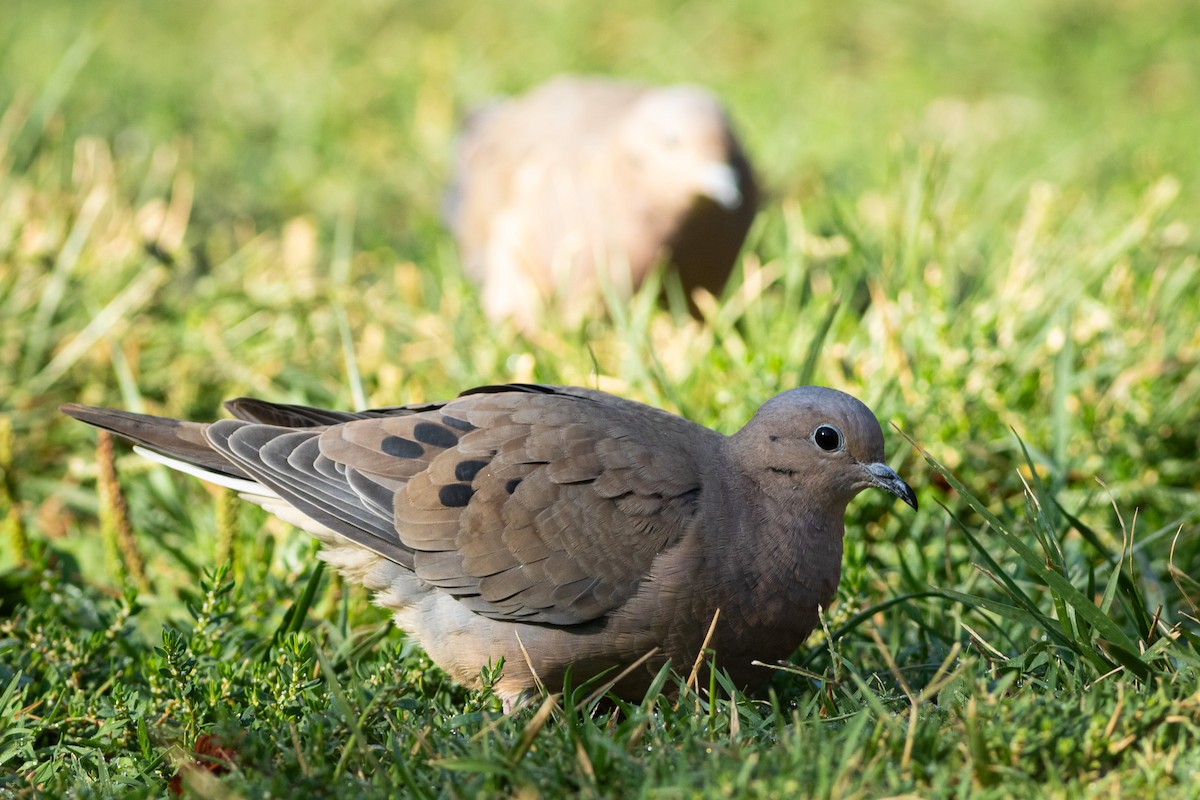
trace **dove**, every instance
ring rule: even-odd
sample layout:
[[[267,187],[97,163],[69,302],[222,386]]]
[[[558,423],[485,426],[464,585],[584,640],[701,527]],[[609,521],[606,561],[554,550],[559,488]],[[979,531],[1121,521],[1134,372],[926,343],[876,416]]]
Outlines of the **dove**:
[[[503,661],[502,675],[493,688],[509,711],[539,686],[559,690],[568,674],[574,685],[652,654],[613,687],[617,695],[639,699],[665,661],[685,670],[706,645],[715,649],[718,665],[748,690],[769,681],[772,671],[753,664],[786,659],[801,645],[836,592],[840,574],[846,505],[862,490],[876,486],[917,508],[915,492],[886,464],[882,427],[868,407],[846,393],[823,387],[797,387],[768,400],[738,432],[728,436],[663,410],[596,390],[574,387],[512,384],[471,388],[449,401],[354,412],[334,411],[241,398],[225,403],[234,418],[198,423],[73,404],[61,408],[68,415],[131,440],[148,457],[231,489],[322,541],[321,557],[350,580],[363,584],[444,671],[464,686],[480,687],[480,669]]]
[[[522,96],[482,108],[468,117],[457,142],[455,176],[444,208],[447,221],[456,238],[465,273],[481,285],[482,307],[491,320],[512,319],[522,329],[531,329],[548,308],[571,324],[592,311],[606,287],[625,300],[663,258],[675,264],[688,298],[697,286],[720,294],[757,210],[758,190],[747,158],[721,103],[708,90],[692,85],[649,86],[611,79],[565,76],[553,79]]]

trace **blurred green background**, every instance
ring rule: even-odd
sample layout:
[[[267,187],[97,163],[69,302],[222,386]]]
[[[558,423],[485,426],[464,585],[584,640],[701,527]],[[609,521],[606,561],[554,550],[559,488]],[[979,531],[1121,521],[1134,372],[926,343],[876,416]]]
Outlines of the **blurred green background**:
[[[101,136],[131,168],[165,144],[185,149],[197,180],[196,233],[246,217],[265,228],[302,213],[333,218],[350,202],[359,210],[361,245],[425,253],[425,227],[435,217],[456,121],[464,109],[498,94],[518,92],[558,72],[598,72],[659,82],[692,81],[710,85],[727,100],[767,183],[780,195],[808,198],[821,187],[852,196],[883,181],[903,142],[990,153],[973,180],[994,182],[996,213],[1021,200],[1021,179],[1068,180],[1098,201],[1170,171],[1191,186],[1197,170],[1194,144],[1200,18],[1184,0],[1038,2],[1034,0],[810,3],[769,0],[715,4],[617,1],[605,4],[356,2],[334,4],[109,2],[78,3],[13,0],[5,4],[0,97],[36,104],[12,151],[18,168],[56,141]]]
[[[574,5],[551,3],[61,3],[14,1],[0,20],[1,244],[6,318],[4,395],[18,429],[36,433],[29,455],[45,475],[44,435],[61,423],[51,411],[62,400],[122,401],[203,417],[234,391],[316,402],[390,404],[511,378],[588,382],[595,369],[636,393],[732,428],[768,395],[803,377],[848,388],[927,441],[945,440],[952,467],[971,444],[990,450],[1013,426],[1063,474],[1078,466],[1092,474],[1111,453],[1109,481],[1151,489],[1162,460],[1174,486],[1193,489],[1195,319],[1187,294],[1195,285],[1200,69],[1200,18],[1188,1],[1072,2],[633,3]],[[438,216],[458,121],[470,107],[565,71],[606,73],[657,82],[692,81],[712,86],[727,102],[769,193],[746,251],[768,285],[763,301],[738,304],[708,330],[648,321],[636,336],[622,323],[522,337],[484,325]],[[648,350],[659,351],[666,373],[647,372]],[[710,390],[736,385],[745,396]]]
[[[469,385],[515,379],[602,384],[732,431],[768,396],[798,382],[825,382],[855,393],[998,498],[1021,492],[1019,434],[1057,487],[1092,504],[1100,477],[1156,531],[1194,510],[1200,414],[1197,410],[1197,133],[1200,129],[1200,17],[1188,2],[939,2],[498,4],[64,3],[16,1],[0,21],[1,289],[6,319],[0,387],[17,439],[14,469],[27,515],[90,476],[85,463],[61,470],[91,435],[53,411],[65,400],[114,404],[197,418],[211,417],[222,398],[241,393],[320,404],[391,404],[447,396]],[[458,121],[471,107],[566,71],[707,84],[726,100],[769,194],[746,249],[748,282],[735,279],[720,316],[702,327],[643,304],[574,331],[551,322],[529,337],[485,323],[438,217]],[[881,503],[865,501],[863,518],[873,519]]]

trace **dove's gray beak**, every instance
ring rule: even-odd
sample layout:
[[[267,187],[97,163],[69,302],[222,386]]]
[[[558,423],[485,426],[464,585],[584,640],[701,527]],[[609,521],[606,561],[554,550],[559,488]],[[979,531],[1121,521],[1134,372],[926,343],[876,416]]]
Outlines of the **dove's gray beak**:
[[[720,162],[708,162],[703,165],[698,173],[699,190],[700,194],[708,197],[724,208],[732,210],[738,208],[743,200],[736,171],[728,164]]]
[[[911,488],[896,472],[886,465],[881,463],[871,463],[862,465],[869,476],[870,484],[875,487],[882,489],[900,498],[915,510],[919,507],[915,493]]]

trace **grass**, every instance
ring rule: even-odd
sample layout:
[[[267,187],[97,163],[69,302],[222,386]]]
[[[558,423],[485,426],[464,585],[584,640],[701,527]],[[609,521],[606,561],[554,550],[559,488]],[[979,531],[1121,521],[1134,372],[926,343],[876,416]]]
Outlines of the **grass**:
[[[0,30],[0,788],[3,796],[161,796],[174,785],[192,796],[712,796],[1194,796],[1200,761],[1200,482],[1200,254],[1199,219],[1200,20],[1185,0],[856,4],[619,2],[600,5],[355,3],[296,11],[280,4],[17,3]],[[851,505],[839,600],[766,697],[745,697],[723,682],[614,704],[581,686],[506,718],[490,693],[458,690],[354,587],[321,570],[310,540],[224,494],[156,468],[54,412],[71,400],[205,419],[237,393],[322,405],[383,405],[445,397],[473,384],[511,380],[598,384],[732,432],[775,391],[811,381],[852,391],[885,419],[892,463],[919,490],[921,512],[868,493]],[[487,325],[437,217],[456,116],[470,104],[568,69],[707,83],[727,98],[771,192],[733,285],[699,323],[644,296],[577,330],[549,324],[529,337]]]

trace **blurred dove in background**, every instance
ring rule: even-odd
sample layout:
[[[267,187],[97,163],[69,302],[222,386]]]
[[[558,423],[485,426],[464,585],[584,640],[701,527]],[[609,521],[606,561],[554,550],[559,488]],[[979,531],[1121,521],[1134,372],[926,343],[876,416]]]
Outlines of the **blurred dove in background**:
[[[696,287],[720,294],[756,213],[758,193],[751,168],[721,103],[707,89],[686,85],[655,87],[603,78],[557,77],[524,95],[480,109],[467,119],[457,145],[456,174],[446,202],[446,218],[456,237],[465,272],[482,287],[482,307],[492,320],[511,318],[523,329],[531,328],[544,310],[551,309],[570,324],[578,321],[598,306],[605,282],[622,298],[628,297],[663,259],[676,266],[688,298]]]

